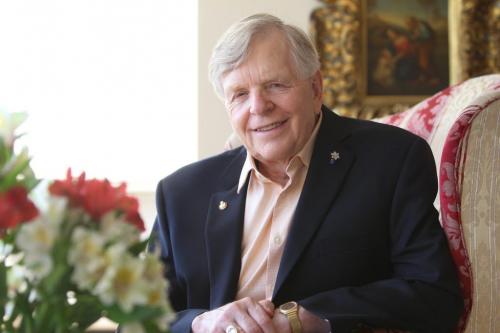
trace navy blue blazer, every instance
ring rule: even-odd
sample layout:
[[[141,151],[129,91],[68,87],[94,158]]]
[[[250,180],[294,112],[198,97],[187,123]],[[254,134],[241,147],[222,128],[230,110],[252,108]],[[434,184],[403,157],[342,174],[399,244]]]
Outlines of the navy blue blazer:
[[[363,326],[396,328],[420,332],[451,332],[464,308],[454,266],[433,203],[437,190],[434,160],[429,146],[423,139],[396,127],[341,117],[324,108],[322,123],[319,130],[305,183],[292,220],[277,278],[272,300],[277,305],[293,299],[310,311],[330,321],[333,332],[351,332]],[[158,237],[162,258],[168,267],[166,275],[170,283],[169,298],[178,316],[171,328],[173,332],[190,332],[191,322],[198,314],[233,301],[236,295],[241,263],[241,250],[246,188],[237,194],[238,181],[247,150],[241,147],[181,168],[160,182],[157,189],[157,217],[153,231]],[[341,157],[331,164],[331,154],[335,150]],[[223,211],[218,208],[220,200],[229,204]]]

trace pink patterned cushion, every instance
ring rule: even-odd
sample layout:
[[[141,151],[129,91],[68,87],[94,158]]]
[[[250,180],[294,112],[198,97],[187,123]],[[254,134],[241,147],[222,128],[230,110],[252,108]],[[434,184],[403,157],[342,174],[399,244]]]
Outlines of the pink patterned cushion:
[[[465,310],[455,332],[460,333],[465,331],[472,306],[472,299],[473,285],[471,264],[468,257],[460,215],[461,190],[463,178],[463,165],[466,154],[467,134],[471,124],[475,117],[490,104],[500,98],[500,75],[495,74],[472,79],[446,89],[423,101],[405,112],[375,120],[380,122],[397,126],[408,130],[424,138],[430,145],[436,159],[439,178],[439,194],[436,200],[435,204],[440,213],[440,221],[448,238],[450,249],[458,272],[465,303]]]
[[[441,111],[445,106],[454,88],[455,87],[448,87],[448,88],[439,92],[410,109],[404,112],[395,114],[378,120],[381,122],[404,128],[415,134],[416,134],[428,141],[434,128],[435,123],[439,120],[439,116]]]

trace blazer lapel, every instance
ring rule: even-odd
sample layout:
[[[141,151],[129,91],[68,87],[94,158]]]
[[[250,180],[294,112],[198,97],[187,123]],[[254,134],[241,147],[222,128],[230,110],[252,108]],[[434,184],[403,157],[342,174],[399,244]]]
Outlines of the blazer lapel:
[[[303,251],[324,219],[342,186],[344,180],[354,160],[354,154],[340,142],[349,135],[348,126],[344,126],[342,118],[335,115],[329,110],[323,109],[323,119],[316,142],[307,177],[292,220],[283,255],[281,261],[273,294],[273,300]],[[338,159],[332,159],[332,153],[337,153]]]
[[[229,186],[224,190],[213,194],[210,201],[206,224],[205,237],[207,250],[210,285],[210,307],[215,308],[223,305],[233,300],[236,294],[241,265],[241,246],[245,204],[247,185],[237,194],[237,186],[243,163],[246,154],[242,154],[243,158],[236,159],[224,173],[224,178],[223,183]]]

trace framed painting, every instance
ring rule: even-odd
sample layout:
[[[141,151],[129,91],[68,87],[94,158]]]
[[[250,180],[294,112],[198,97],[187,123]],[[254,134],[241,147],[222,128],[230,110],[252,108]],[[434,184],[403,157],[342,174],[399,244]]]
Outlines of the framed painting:
[[[380,99],[380,103],[417,102],[424,96],[430,95],[448,86],[449,82],[448,12],[447,0],[415,1],[387,0],[368,0],[361,3],[362,40],[361,44],[362,76],[361,92],[365,97],[366,103],[376,104]]]
[[[500,32],[500,0],[416,0],[412,1],[394,0],[321,0],[326,5],[313,11],[311,15],[311,31],[319,53],[324,81],[324,103],[339,113],[351,117],[368,119],[402,111],[453,83],[478,75],[500,71],[500,54],[499,50]],[[485,37],[491,43],[484,43]]]

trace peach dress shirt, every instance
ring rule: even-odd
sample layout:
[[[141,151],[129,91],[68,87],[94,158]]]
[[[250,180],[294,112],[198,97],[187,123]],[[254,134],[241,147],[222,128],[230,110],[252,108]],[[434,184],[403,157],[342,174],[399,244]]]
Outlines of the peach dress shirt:
[[[247,193],[244,220],[244,227],[242,243],[242,265],[238,285],[237,300],[246,297],[250,297],[255,300],[271,299],[280,263],[292,218],[304,184],[313,150],[315,141],[322,119],[321,112],[319,118],[309,139],[301,151],[290,160],[286,170],[288,181],[284,187],[268,179],[258,171],[255,161],[248,153],[241,172],[238,188],[238,194],[245,184],[248,176],[250,177]]]

